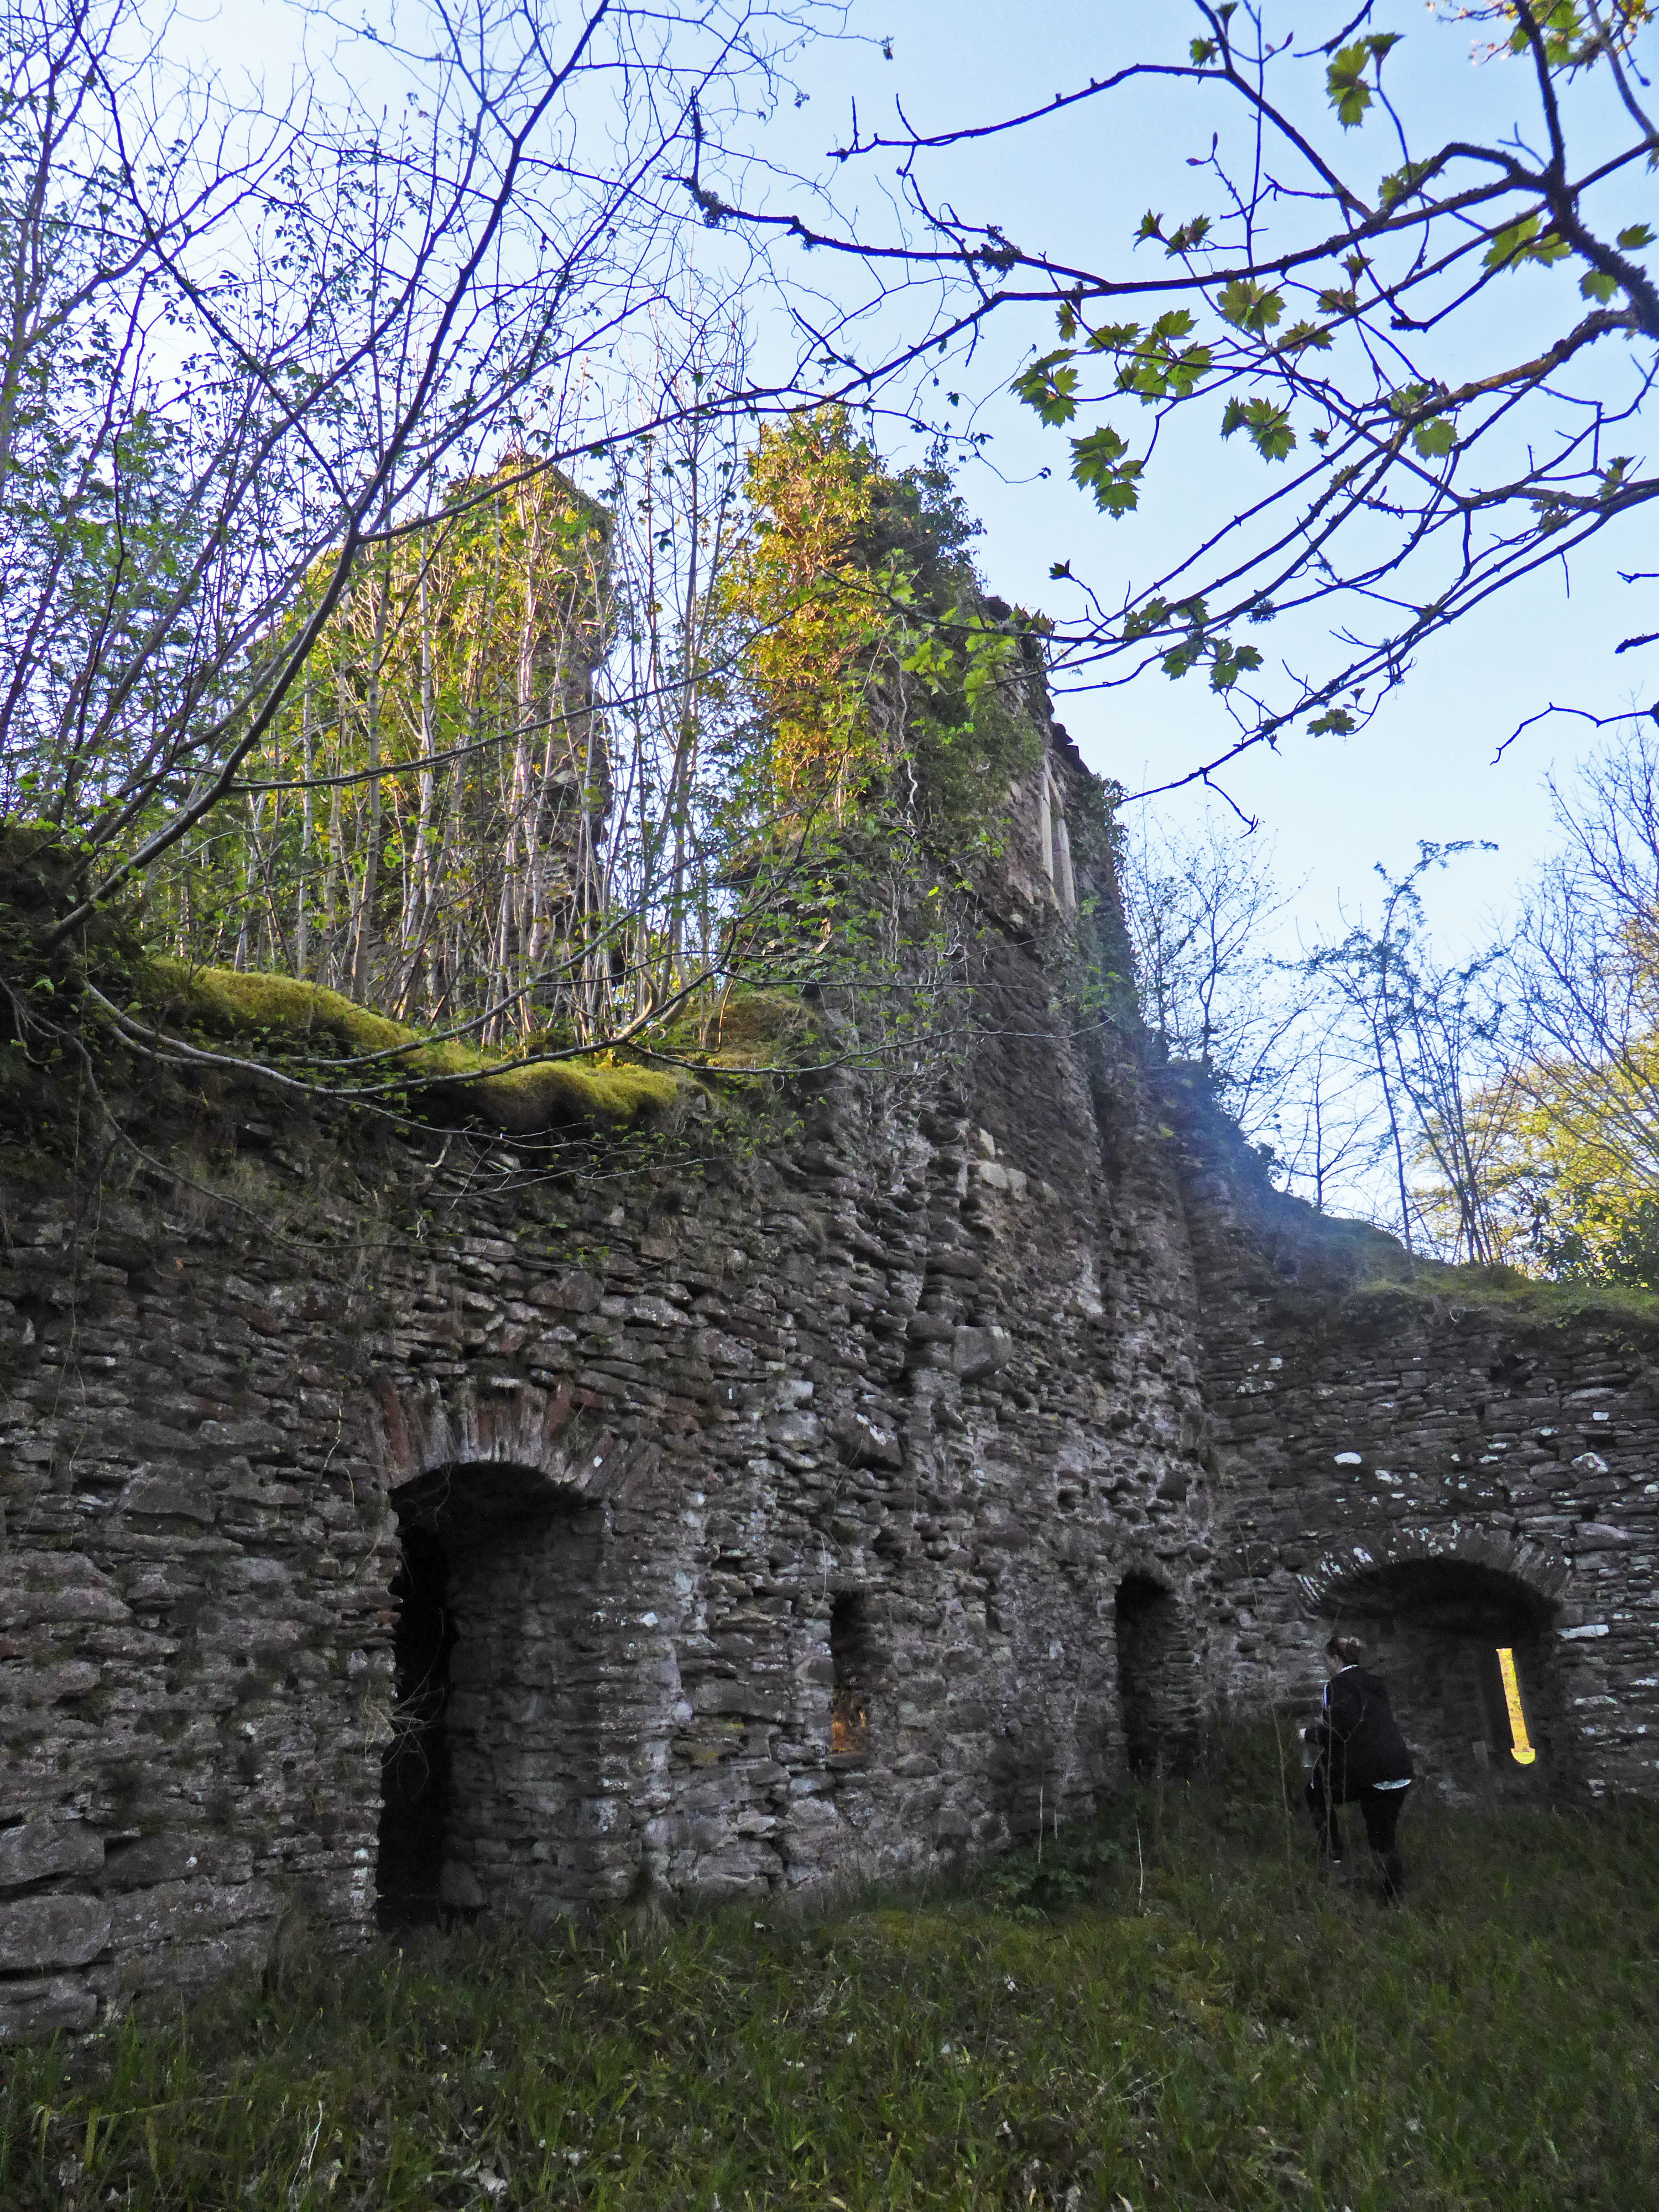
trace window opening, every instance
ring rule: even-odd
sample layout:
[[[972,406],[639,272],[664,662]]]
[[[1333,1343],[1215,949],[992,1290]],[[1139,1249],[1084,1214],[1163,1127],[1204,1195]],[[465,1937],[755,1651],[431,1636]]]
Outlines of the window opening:
[[[1117,1588],[1114,1607],[1120,1707],[1128,1765],[1133,1774],[1143,1775],[1180,1764],[1186,1748],[1180,1676],[1182,1654],[1179,1605],[1173,1595],[1149,1576],[1135,1573],[1126,1576]]]
[[[831,1604],[830,1641],[833,1672],[830,1747],[832,1755],[860,1759],[867,1754],[870,1719],[870,1691],[872,1666],[866,1601],[860,1594],[838,1595]]]
[[[1510,1755],[1518,1765],[1528,1765],[1534,1762],[1538,1754],[1530,1743],[1514,1651],[1510,1647],[1498,1647],[1497,1656],[1504,1697],[1510,1735]]]
[[[400,1562],[391,1588],[398,1607],[394,1641],[393,1734],[382,1759],[382,1803],[378,1864],[378,1918],[383,1929],[429,1923],[439,1918],[439,1888],[449,1808],[450,1762],[444,1724],[454,1630],[447,1597],[448,1565],[441,1538],[416,1526],[403,1531]]]

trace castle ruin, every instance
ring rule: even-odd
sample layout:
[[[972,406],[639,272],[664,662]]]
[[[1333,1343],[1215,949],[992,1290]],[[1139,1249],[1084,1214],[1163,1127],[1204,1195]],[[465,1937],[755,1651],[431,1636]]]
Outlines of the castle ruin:
[[[1388,1243],[1278,1197],[1199,1091],[1146,1064],[1132,1019],[1073,997],[1054,947],[1116,914],[1091,779],[1052,729],[981,958],[975,1052],[912,1107],[850,1070],[799,1085],[775,1142],[744,1145],[696,1110],[657,1152],[389,1127],[226,1085],[173,1106],[146,1158],[34,1154],[17,1128],[0,1195],[0,2037],[91,2027],[148,1990],[192,1986],[264,1953],[284,1914],[303,1911],[343,1943],[422,1916],[552,1923],[630,1898],[746,1899],[949,1865],[1091,1812],[1136,1769],[1180,1765],[1218,1711],[1246,1717],[1311,1698],[1331,1621],[1361,1623],[1432,1784],[1494,1801],[1653,1790],[1659,1716],[1659,1322],[1636,1301],[1567,1306],[1450,1270],[1410,1269]],[[203,1149],[239,1164],[234,1205],[192,1195]]]

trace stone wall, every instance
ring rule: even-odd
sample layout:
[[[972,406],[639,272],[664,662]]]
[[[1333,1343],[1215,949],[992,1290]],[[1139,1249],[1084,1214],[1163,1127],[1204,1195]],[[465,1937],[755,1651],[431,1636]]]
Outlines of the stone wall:
[[[1171,1091],[1202,1302],[1203,1366],[1212,1414],[1218,1520],[1212,1683],[1242,1709],[1294,1708],[1317,1694],[1320,1645],[1339,1623],[1371,1645],[1428,1781],[1448,1795],[1474,1799],[1653,1791],[1659,1784],[1659,1304],[1640,1297],[1577,1297],[1475,1270],[1411,1265],[1393,1241],[1350,1224],[1328,1223],[1266,1189],[1259,1168],[1190,1091]],[[1511,1651],[1530,1760],[1522,1764],[1496,1652]]]
[[[1645,1302],[1581,1304],[1407,1261],[1389,1241],[1288,1203],[1190,1085],[1145,1074],[1138,1036],[1076,994],[1084,953],[1110,967],[1115,895],[1081,766],[1058,732],[1016,821],[975,981],[974,1051],[899,1085],[834,1071],[763,1107],[715,1110],[702,1093],[650,1145],[392,1127],[220,1076],[110,1085],[120,1143],[64,1078],[51,1110],[14,1127],[0,1207],[0,2038],[106,2020],[148,1989],[187,1987],[264,1953],[284,1914],[305,1914],[345,1944],[403,1915],[553,1918],[636,1896],[735,1899],[949,1863],[1090,1810],[1132,1771],[1185,1758],[1212,1708],[1302,1717],[1334,1620],[1374,1644],[1431,1783],[1474,1796],[1652,1790],[1659,1705],[1659,1319]],[[1522,1765],[1498,1651],[1508,1651],[1532,1760]]]
[[[15,1176],[3,1193],[3,1552],[0,1553],[0,2035],[92,2025],[149,1987],[186,1985],[263,1952],[283,1913],[303,1911],[349,1942],[374,1925],[386,1750],[393,1750],[386,1905],[531,1921],[651,1892],[722,1899],[947,1863],[1090,1809],[1126,1772],[1115,1595],[1127,1576],[1170,1627],[1129,1662],[1140,1735],[1189,1730],[1200,1701],[1209,1536],[1190,1267],[1168,1148],[1146,1110],[1130,1042],[1063,1002],[1071,896],[1113,897],[1055,817],[1087,808],[1079,767],[1059,737],[981,964],[979,1048],[911,1112],[860,1075],[826,1078],[766,1125],[690,1117],[654,1152],[542,1146],[329,1118],[228,1081],[153,1085],[118,1101],[131,1141]]]

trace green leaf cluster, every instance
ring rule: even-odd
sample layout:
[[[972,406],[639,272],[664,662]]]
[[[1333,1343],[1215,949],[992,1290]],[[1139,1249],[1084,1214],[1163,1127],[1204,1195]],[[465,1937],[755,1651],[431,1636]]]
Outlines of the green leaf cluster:
[[[1565,258],[1572,251],[1567,241],[1552,227],[1542,210],[1535,210],[1497,231],[1482,258],[1482,267],[1490,272],[1531,264],[1549,265]]]
[[[1222,287],[1216,296],[1216,307],[1224,320],[1251,336],[1266,336],[1280,319],[1284,311],[1284,295],[1279,290],[1251,279],[1238,276]]]
[[[1139,482],[1145,466],[1143,460],[1127,458],[1127,442],[1119,433],[1109,425],[1073,441],[1072,477],[1091,494],[1101,511],[1115,520],[1134,511],[1139,502]]]
[[[1154,593],[1129,610],[1121,621],[1121,635],[1129,643],[1168,632],[1178,632],[1176,641],[1158,656],[1164,673],[1174,681],[1207,662],[1212,689],[1218,694],[1231,690],[1242,676],[1262,666],[1262,654],[1254,645],[1235,643],[1222,628],[1210,629],[1207,601],[1200,596],[1173,603]],[[1252,611],[1251,619],[1272,619],[1272,609]]]
[[[1016,376],[1012,388],[1017,396],[1036,412],[1045,426],[1058,427],[1071,420],[1076,413],[1076,394],[1079,379],[1078,369],[1068,365],[1075,357],[1073,349],[1062,348],[1041,357]]]
[[[1116,384],[1118,391],[1132,394],[1149,404],[1169,398],[1184,399],[1189,397],[1212,365],[1212,349],[1203,343],[1182,344],[1195,328],[1194,318],[1187,309],[1174,309],[1159,316],[1143,337],[1136,325],[1125,326],[1121,335],[1113,334],[1118,361]]]
[[[1212,218],[1202,214],[1188,218],[1170,232],[1165,232],[1163,214],[1150,210],[1144,214],[1134,234],[1137,244],[1157,240],[1164,244],[1169,258],[1180,258],[1192,253],[1204,244],[1212,226]]]
[[[846,824],[896,804],[966,849],[997,831],[1007,778],[1027,761],[1037,733],[1012,696],[1026,617],[988,610],[960,544],[969,530],[941,472],[889,475],[839,408],[763,429],[749,464],[750,535],[726,587],[726,606],[748,639],[741,652],[744,681],[754,701],[758,738],[746,773],[747,805],[757,821]]]
[[[1245,429],[1251,442],[1266,460],[1284,460],[1294,448],[1297,441],[1290,422],[1288,405],[1277,405],[1263,396],[1245,400],[1236,397],[1228,402],[1223,415],[1221,428],[1223,438],[1231,437],[1241,428]]]
[[[1399,33],[1370,33],[1339,49],[1327,68],[1327,89],[1329,103],[1345,130],[1360,125],[1376,96],[1368,72],[1380,73],[1381,62],[1400,40]]]

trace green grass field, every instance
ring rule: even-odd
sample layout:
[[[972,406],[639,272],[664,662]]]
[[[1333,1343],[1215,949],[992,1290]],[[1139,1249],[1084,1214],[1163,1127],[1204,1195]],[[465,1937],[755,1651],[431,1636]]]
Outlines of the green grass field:
[[[46,2050],[12,2054],[0,2110],[0,2202],[6,2207],[498,2208],[1062,2207],[1291,2206],[1384,2212],[1415,2208],[1654,2207],[1659,2193],[1659,1807],[1484,1816],[1410,1807],[1401,1830],[1412,1894],[1397,1911],[1316,1880],[1304,1831],[1282,1811],[1275,1772],[1259,1757],[1236,1761],[1230,1784],[1149,1785],[1119,1801],[1108,1821],[994,1863],[954,1887],[873,1896],[807,1913],[760,1908],[654,1923],[638,1914],[548,1942],[429,1936],[340,1966],[297,1954],[256,1985],[116,2032],[78,2057]]]

